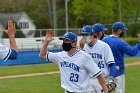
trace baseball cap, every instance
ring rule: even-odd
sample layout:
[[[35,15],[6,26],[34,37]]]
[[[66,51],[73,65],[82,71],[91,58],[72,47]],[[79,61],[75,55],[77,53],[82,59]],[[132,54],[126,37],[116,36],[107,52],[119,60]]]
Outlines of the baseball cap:
[[[65,39],[69,40],[73,42],[77,42],[77,35],[75,33],[71,32],[68,32],[64,34],[63,37],[60,37],[59,40],[64,40]]]
[[[80,33],[81,34],[90,34],[94,33],[94,29],[92,29],[92,26],[88,25],[85,26],[84,25]]]
[[[116,22],[112,25],[112,29],[119,29],[128,30],[124,24],[125,23],[120,22]]]
[[[103,24],[97,23],[93,25],[93,30],[94,28],[95,33],[102,31],[106,31],[109,30],[102,25]]]

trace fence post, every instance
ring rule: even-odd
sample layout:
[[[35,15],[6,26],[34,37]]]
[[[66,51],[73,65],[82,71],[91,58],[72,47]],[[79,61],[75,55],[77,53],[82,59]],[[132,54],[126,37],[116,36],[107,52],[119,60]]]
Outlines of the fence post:
[[[40,37],[42,37],[42,32],[43,31],[39,30],[40,34]]]

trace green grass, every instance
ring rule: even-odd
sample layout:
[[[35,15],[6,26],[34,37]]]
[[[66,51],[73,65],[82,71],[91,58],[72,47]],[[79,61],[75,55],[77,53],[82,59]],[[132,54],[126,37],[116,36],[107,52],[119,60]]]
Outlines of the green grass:
[[[54,71],[58,71],[58,66],[56,64],[50,63],[48,64],[41,64],[27,65],[12,66],[0,66],[0,76],[14,75],[21,74],[25,74],[36,73],[45,72]],[[129,58],[125,59],[125,63],[140,62],[140,57],[136,57],[136,59],[134,56],[133,58]]]
[[[140,93],[139,88],[140,90],[140,69],[139,71],[140,65],[135,65],[137,66],[130,66],[126,67],[126,93]]]
[[[64,90],[61,88],[60,83],[60,78],[59,74],[54,74],[52,75],[44,75],[40,76],[24,77],[17,78],[5,79],[1,79],[0,82],[0,93],[64,93]],[[58,66],[55,64],[49,63],[51,64],[41,64],[29,65],[11,66],[1,66],[0,69],[0,76],[6,76],[10,75],[25,74],[34,73],[45,72],[54,71],[58,71]],[[140,69],[139,71],[140,65],[135,65],[137,66],[130,66],[126,67],[126,93],[139,93],[139,88],[140,82],[139,77],[140,79]],[[125,58],[125,63],[138,62],[140,61],[140,58],[127,58],[126,60]]]
[[[64,91],[61,87],[60,84],[60,80],[59,76],[60,78],[59,74],[56,74],[52,75],[46,75],[40,76],[26,77],[18,78],[6,79],[0,80],[0,93],[64,93]]]
[[[125,60],[125,63],[131,63],[136,62],[140,62],[140,57],[132,57],[128,58],[125,58],[124,62]]]
[[[41,64],[27,65],[12,66],[1,66],[0,69],[0,76],[14,75],[21,74],[27,74],[34,73],[47,72],[54,71],[58,71],[58,66],[56,64],[50,63],[48,64]]]
[[[52,75],[37,76],[29,77],[16,78],[10,79],[6,79],[0,80],[0,93],[64,93],[64,91],[60,86],[60,78],[59,74],[54,74]],[[140,69],[140,65],[136,65],[138,66],[130,66],[126,67],[126,93],[139,93],[139,89],[140,79],[139,81],[140,76],[139,74],[140,72],[139,67]]]

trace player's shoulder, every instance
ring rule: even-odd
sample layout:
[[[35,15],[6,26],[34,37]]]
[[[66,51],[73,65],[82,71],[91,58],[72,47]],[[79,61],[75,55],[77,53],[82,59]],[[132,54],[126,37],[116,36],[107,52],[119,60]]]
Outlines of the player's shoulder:
[[[105,37],[104,36],[103,41],[105,40],[109,40],[113,39],[114,40],[120,41],[122,40],[118,37],[113,35],[109,35]]]
[[[78,49],[78,51],[80,55],[84,55],[85,53],[85,51],[83,50]]]
[[[108,46],[108,44],[103,41],[99,40],[98,39],[98,43],[102,46]]]
[[[54,54],[60,56],[68,54],[64,51],[56,52],[48,51],[48,54]]]
[[[115,42],[117,44],[125,43],[125,41],[116,36],[113,35],[109,35],[103,38],[104,43],[105,42],[110,42],[114,43]]]
[[[92,57],[90,55],[83,50],[80,50],[79,53],[82,58],[86,59]]]
[[[111,35],[107,35],[109,36],[105,36],[102,40],[104,41],[105,39],[107,41],[112,39],[115,40],[113,39],[118,40],[116,39],[120,40],[119,39],[117,36]]]
[[[62,52],[55,52],[58,53],[60,55],[64,55],[68,53],[64,51],[60,51]]]
[[[79,55],[84,56],[89,55],[84,51],[86,50],[80,50],[79,48],[78,52],[79,50]]]
[[[97,43],[103,44],[106,43],[100,40],[98,40]]]

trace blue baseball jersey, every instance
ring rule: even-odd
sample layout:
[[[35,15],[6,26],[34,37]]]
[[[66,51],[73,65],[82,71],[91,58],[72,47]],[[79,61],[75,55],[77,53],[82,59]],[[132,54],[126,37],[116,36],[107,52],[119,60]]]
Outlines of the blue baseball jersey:
[[[94,63],[92,58],[87,54],[84,51],[78,50],[77,51],[75,54],[71,55],[64,51],[62,52],[55,53],[49,52],[46,54],[46,58],[47,60],[55,63],[58,64],[60,72],[61,80],[61,87],[70,92],[87,92],[87,89],[89,89],[90,83],[89,84],[90,76],[90,72],[94,78],[95,77],[101,74],[101,71],[100,70],[95,63]]]
[[[115,63],[116,61],[116,66],[119,66],[120,68],[120,70],[116,72],[116,77],[121,75],[125,73],[124,62],[124,56],[125,52],[127,55],[134,56],[138,53],[137,52],[140,47],[140,42],[139,42],[133,47],[132,47],[122,40],[115,36],[111,35],[108,36],[103,39],[104,43],[105,42],[109,45],[112,51],[114,57]]]
[[[11,49],[8,48],[4,46],[0,43],[0,59],[4,60],[5,61],[9,58],[11,53]]]

